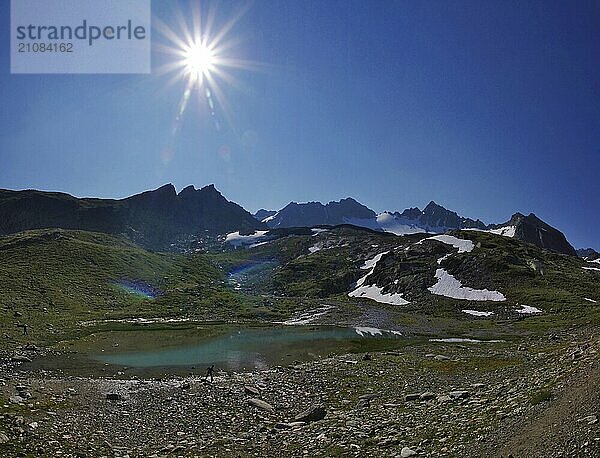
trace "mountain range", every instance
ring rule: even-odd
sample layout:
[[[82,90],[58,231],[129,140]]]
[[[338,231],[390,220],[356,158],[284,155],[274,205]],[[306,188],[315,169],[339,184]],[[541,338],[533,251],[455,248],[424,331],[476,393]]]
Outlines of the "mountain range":
[[[443,233],[450,230],[463,229],[486,231],[528,242],[542,248],[574,256],[578,254],[560,231],[547,224],[532,213],[526,216],[517,212],[505,223],[487,225],[478,219],[466,218],[432,201],[422,210],[416,207],[408,208],[401,212],[383,212],[379,214],[351,198],[325,204],[318,202],[300,203],[292,202],[279,211],[259,210],[254,216],[258,219],[267,214],[261,221],[273,229],[289,227],[310,227],[320,225],[333,225],[348,224],[401,235],[425,232],[432,233]]]
[[[299,203],[291,202],[279,211],[260,210],[253,215],[234,202],[228,201],[212,184],[199,189],[189,186],[177,193],[173,184],[167,184],[157,189],[144,192],[122,199],[77,198],[68,194],[33,190],[13,191],[0,189],[0,235],[15,233],[26,230],[48,228],[75,229],[122,235],[143,246],[156,250],[168,250],[181,240],[214,237],[232,233],[249,234],[259,231],[297,227],[332,226],[347,224],[400,235],[425,232],[438,233],[459,229],[484,231],[518,239],[546,249],[573,256],[578,254],[560,231],[546,223],[533,214],[525,215],[516,212],[506,223],[487,225],[478,219],[466,218],[432,201],[422,210],[416,207],[408,208],[403,211],[377,213],[352,198],[347,198],[325,204],[318,202]]]

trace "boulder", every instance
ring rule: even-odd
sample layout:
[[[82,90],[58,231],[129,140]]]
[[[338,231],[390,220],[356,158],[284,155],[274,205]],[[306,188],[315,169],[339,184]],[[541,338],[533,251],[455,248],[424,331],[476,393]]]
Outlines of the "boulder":
[[[402,458],[406,458],[411,457],[417,455],[417,452],[412,449],[408,447],[403,447],[400,455]]]
[[[21,363],[26,362],[31,362],[32,360],[26,356],[16,355],[11,358],[12,363],[13,362],[17,362]]]
[[[252,398],[248,399],[248,404],[256,407],[260,409],[268,411],[273,412],[274,410],[273,406],[266,402],[260,399],[255,398]]]
[[[25,401],[25,400],[23,397],[14,395],[16,396],[11,396],[9,399],[10,402],[14,404],[19,404]]]
[[[370,399],[359,399],[359,400],[356,407],[358,409],[362,409],[370,407]]]
[[[421,394],[420,393],[419,399],[423,401],[430,400],[436,398],[436,396],[434,393],[430,392],[425,392]]]
[[[467,391],[463,390],[456,390],[458,391],[453,391],[448,394],[452,399],[464,399],[469,397],[470,395],[471,394]]]
[[[323,406],[317,405],[313,405],[303,412],[297,415],[293,420],[297,422],[299,421],[309,423],[309,422],[318,421],[324,419],[326,415],[326,410]]]
[[[245,394],[257,397],[258,396],[260,396],[260,390],[252,386],[246,385],[245,387],[244,385],[244,390]]]

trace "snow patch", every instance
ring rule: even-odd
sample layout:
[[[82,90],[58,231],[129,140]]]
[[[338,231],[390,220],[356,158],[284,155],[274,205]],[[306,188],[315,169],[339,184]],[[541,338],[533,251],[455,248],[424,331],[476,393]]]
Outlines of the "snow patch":
[[[600,271],[600,268],[590,267],[582,267],[582,269],[592,271]]]
[[[516,226],[505,226],[503,227],[489,230],[487,232],[507,237],[514,238],[516,230]]]
[[[584,298],[584,300],[594,303],[597,303],[597,301],[589,298]]]
[[[312,228],[311,231],[313,232],[313,236],[316,236],[322,233],[330,232],[329,231],[328,229],[320,228]]]
[[[381,329],[377,328],[369,327],[359,326],[354,328],[356,333],[362,337],[366,335],[376,336],[377,335],[383,335],[383,333],[390,333],[396,335],[403,335],[398,331]]]
[[[486,289],[480,290],[462,286],[461,282],[441,268],[436,270],[435,278],[438,280],[436,284],[428,288],[429,291],[434,294],[457,299],[461,299],[473,301],[505,301],[506,299],[502,293],[495,291],[491,291]]]
[[[381,330],[377,328],[367,327],[355,327],[355,328],[356,333],[363,337],[366,333],[373,336],[378,335],[382,335],[382,331]]]
[[[308,248],[308,249],[311,254],[321,250],[322,248],[322,247],[318,245],[315,245]]]
[[[377,215],[376,220],[377,224],[381,230],[398,235],[403,235],[427,232],[422,228],[410,223],[410,221],[397,218],[394,215],[387,212],[384,212]]]
[[[387,251],[377,255],[373,258],[364,262],[364,264],[359,268],[362,270],[366,270],[368,269],[373,270],[378,262],[380,261],[383,256],[389,253],[389,251]],[[356,283],[359,284],[365,281],[367,276],[371,274],[373,272],[368,272],[370,273],[363,277]]]
[[[253,248],[264,245],[270,242],[268,241],[261,241],[263,242],[254,243],[248,246],[248,248]]]
[[[183,318],[154,317],[150,318],[132,318],[114,319],[96,320],[84,321],[78,322],[78,325],[87,327],[89,326],[107,323],[116,323],[139,324],[173,323],[191,322],[195,322],[199,321],[189,318]]]
[[[470,240],[461,239],[454,236],[442,234],[430,237],[424,240],[436,240],[446,244],[454,247],[458,249],[458,253],[471,252],[474,248],[474,243]]]
[[[301,313],[295,317],[282,322],[276,322],[277,324],[292,325],[302,325],[311,324],[319,318],[325,315],[336,307],[332,305],[324,305],[316,309],[309,310]]]
[[[266,223],[274,219],[278,216],[279,212],[276,213],[268,217],[264,218],[261,222]]]
[[[228,233],[226,236],[225,241],[237,247],[237,246],[250,245],[255,244],[263,240],[269,231],[255,231],[254,233],[247,235],[240,235],[239,231]]]
[[[465,309],[461,312],[471,315],[476,316],[481,316],[485,317],[494,315],[494,312],[490,311],[481,311]]]
[[[359,297],[368,298],[380,303],[384,303],[394,305],[406,305],[410,303],[403,298],[401,293],[383,293],[383,288],[381,288],[376,285],[371,285],[369,286],[361,286],[349,293],[349,296],[354,297]]]
[[[517,313],[524,314],[534,314],[543,313],[543,311],[535,307],[530,306],[526,305],[520,305],[521,308],[516,310]]]
[[[446,259],[452,255],[450,254],[446,254],[448,255],[445,255],[437,260],[437,264],[440,265],[441,265],[442,262]]]

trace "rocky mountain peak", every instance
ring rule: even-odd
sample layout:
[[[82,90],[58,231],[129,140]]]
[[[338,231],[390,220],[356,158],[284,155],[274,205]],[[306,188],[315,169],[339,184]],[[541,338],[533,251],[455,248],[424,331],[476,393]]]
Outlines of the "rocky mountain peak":
[[[575,250],[567,240],[563,233],[546,223],[533,213],[526,216],[518,212],[511,217],[509,221],[501,225],[496,225],[491,227],[511,226],[515,226],[515,238],[535,245],[539,247],[569,255],[576,256]]]
[[[180,197],[183,196],[191,194],[193,194],[196,190],[194,186],[195,185],[188,185],[181,190],[179,194]]]

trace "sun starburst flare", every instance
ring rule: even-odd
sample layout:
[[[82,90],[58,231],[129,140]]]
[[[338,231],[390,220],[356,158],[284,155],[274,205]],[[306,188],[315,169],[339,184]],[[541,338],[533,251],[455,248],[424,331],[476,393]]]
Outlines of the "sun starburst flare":
[[[206,19],[202,16],[198,2],[191,5],[191,26],[178,9],[175,17],[178,32],[157,18],[155,25],[156,30],[164,37],[169,44],[156,44],[155,49],[169,56],[169,62],[156,69],[157,74],[172,74],[169,85],[184,81],[184,88],[173,129],[173,135],[177,133],[179,126],[193,93],[197,92],[200,101],[208,106],[210,114],[213,117],[216,129],[221,129],[216,110],[218,106],[225,117],[229,119],[227,102],[220,84],[240,85],[230,70],[253,70],[259,67],[258,63],[233,57],[230,53],[237,41],[230,37],[232,29],[245,13],[246,9],[238,11],[231,19],[218,29],[214,27],[214,10],[209,10]]]

